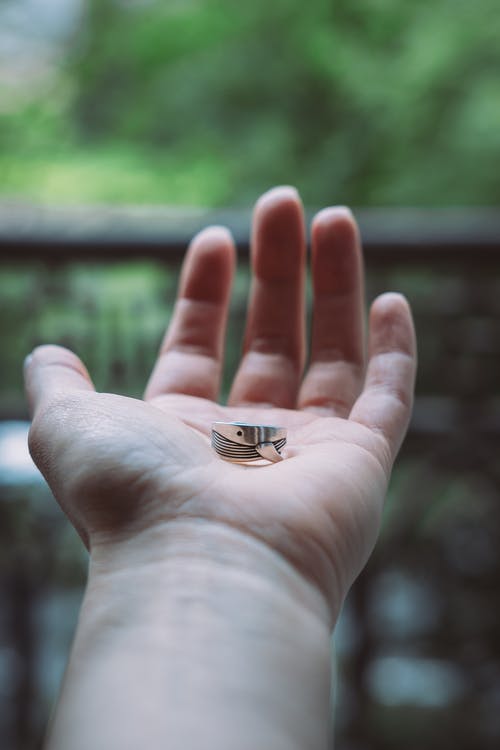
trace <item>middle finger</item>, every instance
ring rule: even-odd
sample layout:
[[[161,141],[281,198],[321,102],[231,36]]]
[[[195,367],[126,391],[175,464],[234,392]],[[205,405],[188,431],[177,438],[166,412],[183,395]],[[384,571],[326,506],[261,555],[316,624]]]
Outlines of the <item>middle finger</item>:
[[[242,361],[236,374],[228,403],[232,405],[264,404],[288,408],[295,406],[305,355],[304,287],[306,250],[303,210],[297,191],[289,187],[278,187],[263,195],[257,203],[254,215],[252,243],[252,262],[253,276],[244,342]]]

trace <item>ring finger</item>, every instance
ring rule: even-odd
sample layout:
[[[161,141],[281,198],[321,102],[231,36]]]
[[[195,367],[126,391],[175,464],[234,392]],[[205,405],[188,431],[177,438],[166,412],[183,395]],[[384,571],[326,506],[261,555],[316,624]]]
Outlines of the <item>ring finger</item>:
[[[314,219],[312,229],[312,274],[314,294],[314,307],[310,364],[299,395],[299,407],[325,415],[347,417],[362,387],[365,361],[364,344],[363,267],[358,229],[350,210],[341,207],[323,209]]]

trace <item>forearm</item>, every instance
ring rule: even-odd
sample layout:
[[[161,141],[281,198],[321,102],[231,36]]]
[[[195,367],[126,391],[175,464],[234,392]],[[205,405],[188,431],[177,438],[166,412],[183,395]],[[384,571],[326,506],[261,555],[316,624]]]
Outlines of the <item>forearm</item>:
[[[177,522],[150,534],[157,537],[109,548],[96,549],[90,568],[89,581],[70,661],[47,745],[48,750],[163,748],[189,750],[200,747],[216,750],[266,750],[324,750],[329,745],[330,707],[330,627],[328,609],[320,594],[275,552],[247,535],[212,523]]]

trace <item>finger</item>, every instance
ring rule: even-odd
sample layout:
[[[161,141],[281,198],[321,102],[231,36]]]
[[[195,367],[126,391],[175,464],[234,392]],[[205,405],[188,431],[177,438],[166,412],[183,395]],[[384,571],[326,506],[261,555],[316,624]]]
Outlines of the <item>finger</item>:
[[[62,395],[77,391],[93,391],[94,387],[87,370],[79,358],[71,351],[63,347],[52,345],[44,345],[36,348],[25,360],[24,371],[25,387],[32,416],[45,403],[55,396]]]
[[[410,308],[403,295],[388,293],[377,298],[372,307],[370,317],[370,343],[369,360],[364,389],[354,405],[349,418],[366,426],[383,436],[390,450],[390,461],[394,460],[405,434],[411,414],[416,368],[416,345],[414,328]]]
[[[312,276],[314,296],[314,306],[310,364],[299,395],[299,407],[333,416],[347,416],[360,391],[364,372],[363,268],[358,228],[350,211],[342,207],[324,209],[315,217],[312,227]]]
[[[241,364],[236,374],[229,400],[232,405],[264,403],[284,407],[295,406],[303,366],[305,346],[304,299],[305,260],[306,254],[304,221],[301,201],[295,189],[288,187],[278,187],[263,195],[257,203],[254,214],[252,244],[252,262],[253,276]]]
[[[235,263],[235,247],[229,231],[223,227],[214,226],[201,231],[191,242],[182,269],[178,296],[171,323],[165,337],[145,394],[147,399],[169,393],[182,393],[210,399],[217,398],[220,383],[224,341],[230,291]]]

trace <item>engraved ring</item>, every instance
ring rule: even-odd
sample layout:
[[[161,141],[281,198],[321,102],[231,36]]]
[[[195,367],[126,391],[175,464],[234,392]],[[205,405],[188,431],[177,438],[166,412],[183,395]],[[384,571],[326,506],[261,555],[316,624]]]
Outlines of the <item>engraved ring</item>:
[[[249,462],[264,459],[274,463],[284,459],[280,453],[286,442],[287,432],[285,428],[265,425],[257,425],[235,422],[213,422],[212,427],[212,446],[219,456],[226,460],[236,462]]]

